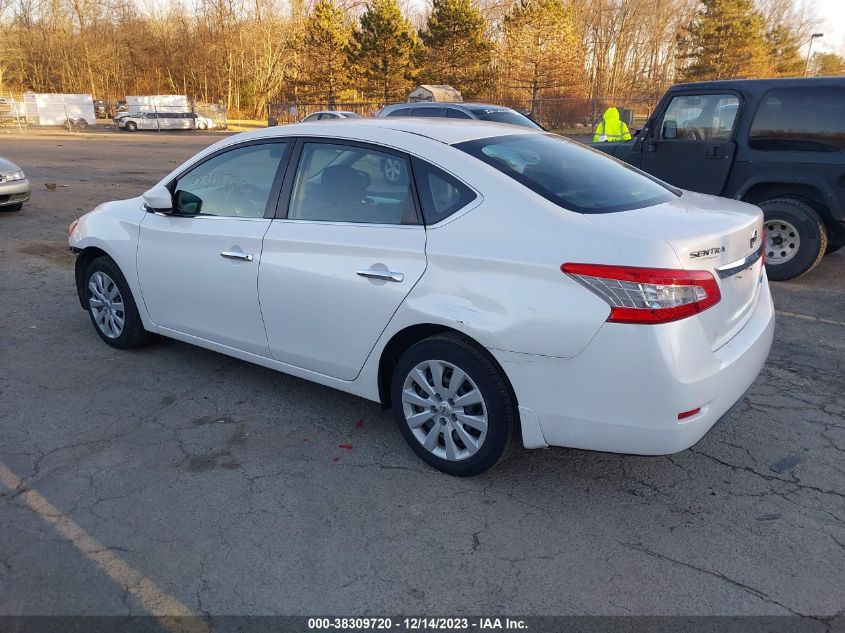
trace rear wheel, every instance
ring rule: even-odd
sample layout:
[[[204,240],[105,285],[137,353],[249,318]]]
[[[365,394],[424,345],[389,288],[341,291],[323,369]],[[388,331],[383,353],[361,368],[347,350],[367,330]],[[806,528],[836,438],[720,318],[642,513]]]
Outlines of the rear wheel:
[[[473,344],[456,335],[438,335],[415,344],[402,355],[395,368],[391,386],[392,408],[401,433],[414,452],[428,464],[445,473],[458,476],[473,476],[484,472],[499,462],[511,446],[516,427],[516,408],[505,378],[489,357]]]
[[[150,335],[144,328],[128,283],[116,264],[111,258],[104,256],[95,259],[89,264],[85,274],[85,284],[89,315],[97,333],[110,346],[121,349],[128,349],[136,347],[147,341]]]
[[[388,157],[383,159],[381,165],[382,173],[386,181],[393,183],[399,182],[404,177],[405,167],[404,161],[400,158]]]
[[[765,201],[759,205],[764,212],[765,246],[766,268],[768,277],[773,280],[788,280],[809,272],[820,262],[826,251],[828,239],[826,228],[818,213],[808,204],[801,200],[790,198],[778,198]]]

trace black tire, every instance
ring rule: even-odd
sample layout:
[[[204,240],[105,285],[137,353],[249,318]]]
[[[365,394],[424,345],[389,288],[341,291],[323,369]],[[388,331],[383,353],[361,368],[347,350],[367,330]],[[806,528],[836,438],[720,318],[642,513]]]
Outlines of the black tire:
[[[760,206],[764,213],[764,228],[766,232],[766,269],[768,278],[777,281],[793,279],[810,271],[821,261],[827,249],[828,237],[825,225],[818,213],[808,204],[801,200],[790,198],[778,198],[761,202]],[[771,260],[773,252],[769,243],[770,235],[784,225],[778,225],[778,220],[786,222],[797,230],[799,241],[798,248],[791,259],[779,264]]]
[[[391,382],[391,398],[394,415],[401,434],[414,452],[425,462],[440,471],[455,476],[473,476],[483,473],[498,463],[510,452],[517,427],[516,405],[506,378],[488,355],[474,344],[459,336],[451,334],[443,334],[430,337],[410,347],[400,358],[395,367]],[[415,367],[426,360],[441,360],[460,368],[475,384],[483,397],[487,416],[487,431],[484,441],[475,453],[458,461],[452,461],[433,454],[424,447],[414,434],[406,420],[403,408],[403,388],[406,378]],[[436,413],[430,424],[438,424]],[[438,440],[438,445],[444,441],[442,432]]]
[[[125,126],[125,129],[130,132],[133,132],[137,131],[137,123],[133,121],[128,121]]]
[[[23,207],[23,203],[19,203],[5,206],[0,206],[0,212],[15,212],[20,211]]]
[[[88,312],[95,330],[103,341],[114,348],[123,349],[131,349],[142,345],[152,338],[151,334],[144,329],[134,298],[124,276],[117,265],[110,257],[102,256],[93,260],[88,266],[85,273],[84,284],[87,305],[93,295],[90,286],[92,276],[98,272],[103,272],[115,283],[122,299],[123,304],[124,326],[121,334],[115,338],[107,337],[97,324],[92,310],[89,307]]]
[[[841,249],[844,245],[835,245],[828,243],[827,250],[826,248],[825,255],[828,255],[836,252]]]

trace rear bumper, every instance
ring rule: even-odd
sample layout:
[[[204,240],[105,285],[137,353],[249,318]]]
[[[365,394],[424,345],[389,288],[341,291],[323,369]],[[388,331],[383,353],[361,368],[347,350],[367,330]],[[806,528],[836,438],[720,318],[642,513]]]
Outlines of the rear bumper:
[[[605,324],[581,355],[566,359],[491,350],[510,378],[520,405],[524,443],[530,448],[551,445],[612,452],[648,455],[670,454],[691,447],[739,400],[758,375],[769,353],[774,334],[774,310],[767,282],[764,277],[753,315],[738,333],[716,351],[711,350],[700,321],[694,317],[673,323],[655,326]],[[700,412],[681,421],[677,414],[699,408]]]
[[[0,207],[4,206],[17,204],[27,202],[30,198],[31,185],[28,179],[0,183]]]

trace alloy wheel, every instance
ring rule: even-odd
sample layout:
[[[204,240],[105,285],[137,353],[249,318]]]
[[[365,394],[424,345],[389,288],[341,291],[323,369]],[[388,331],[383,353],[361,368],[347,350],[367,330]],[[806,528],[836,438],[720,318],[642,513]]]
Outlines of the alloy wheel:
[[[402,406],[405,419],[413,435],[425,449],[437,457],[451,461],[465,460],[478,452],[486,440],[488,425],[488,414],[486,405],[480,390],[469,375],[453,363],[441,360],[426,360],[415,366],[406,376],[402,391]]]
[[[97,327],[103,335],[110,339],[117,339],[123,332],[126,317],[123,299],[115,282],[109,275],[101,271],[96,271],[90,276],[88,287],[91,294],[89,301],[90,310]]]
[[[391,183],[396,182],[401,178],[402,172],[402,166],[403,164],[401,160],[396,158],[386,158],[383,167],[383,172],[386,179]]]

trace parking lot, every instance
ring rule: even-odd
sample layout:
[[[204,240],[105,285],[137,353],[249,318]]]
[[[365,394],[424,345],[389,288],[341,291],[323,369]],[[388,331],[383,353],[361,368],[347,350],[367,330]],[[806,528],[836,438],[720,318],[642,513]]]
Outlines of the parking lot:
[[[636,457],[560,449],[524,451],[483,477],[455,479],[429,469],[406,447],[389,413],[366,401],[166,338],[134,352],[117,351],[101,343],[77,299],[66,237],[68,223],[104,200],[136,196],[220,134],[42,135],[0,134],[0,154],[19,163],[33,181],[33,200],[20,212],[0,215],[0,615],[134,614],[188,612],[203,614],[636,614],[833,616],[845,612],[845,253],[832,254],[804,278],[772,285],[778,316],[774,347],[763,372],[735,411],[692,449],[667,457]]]

